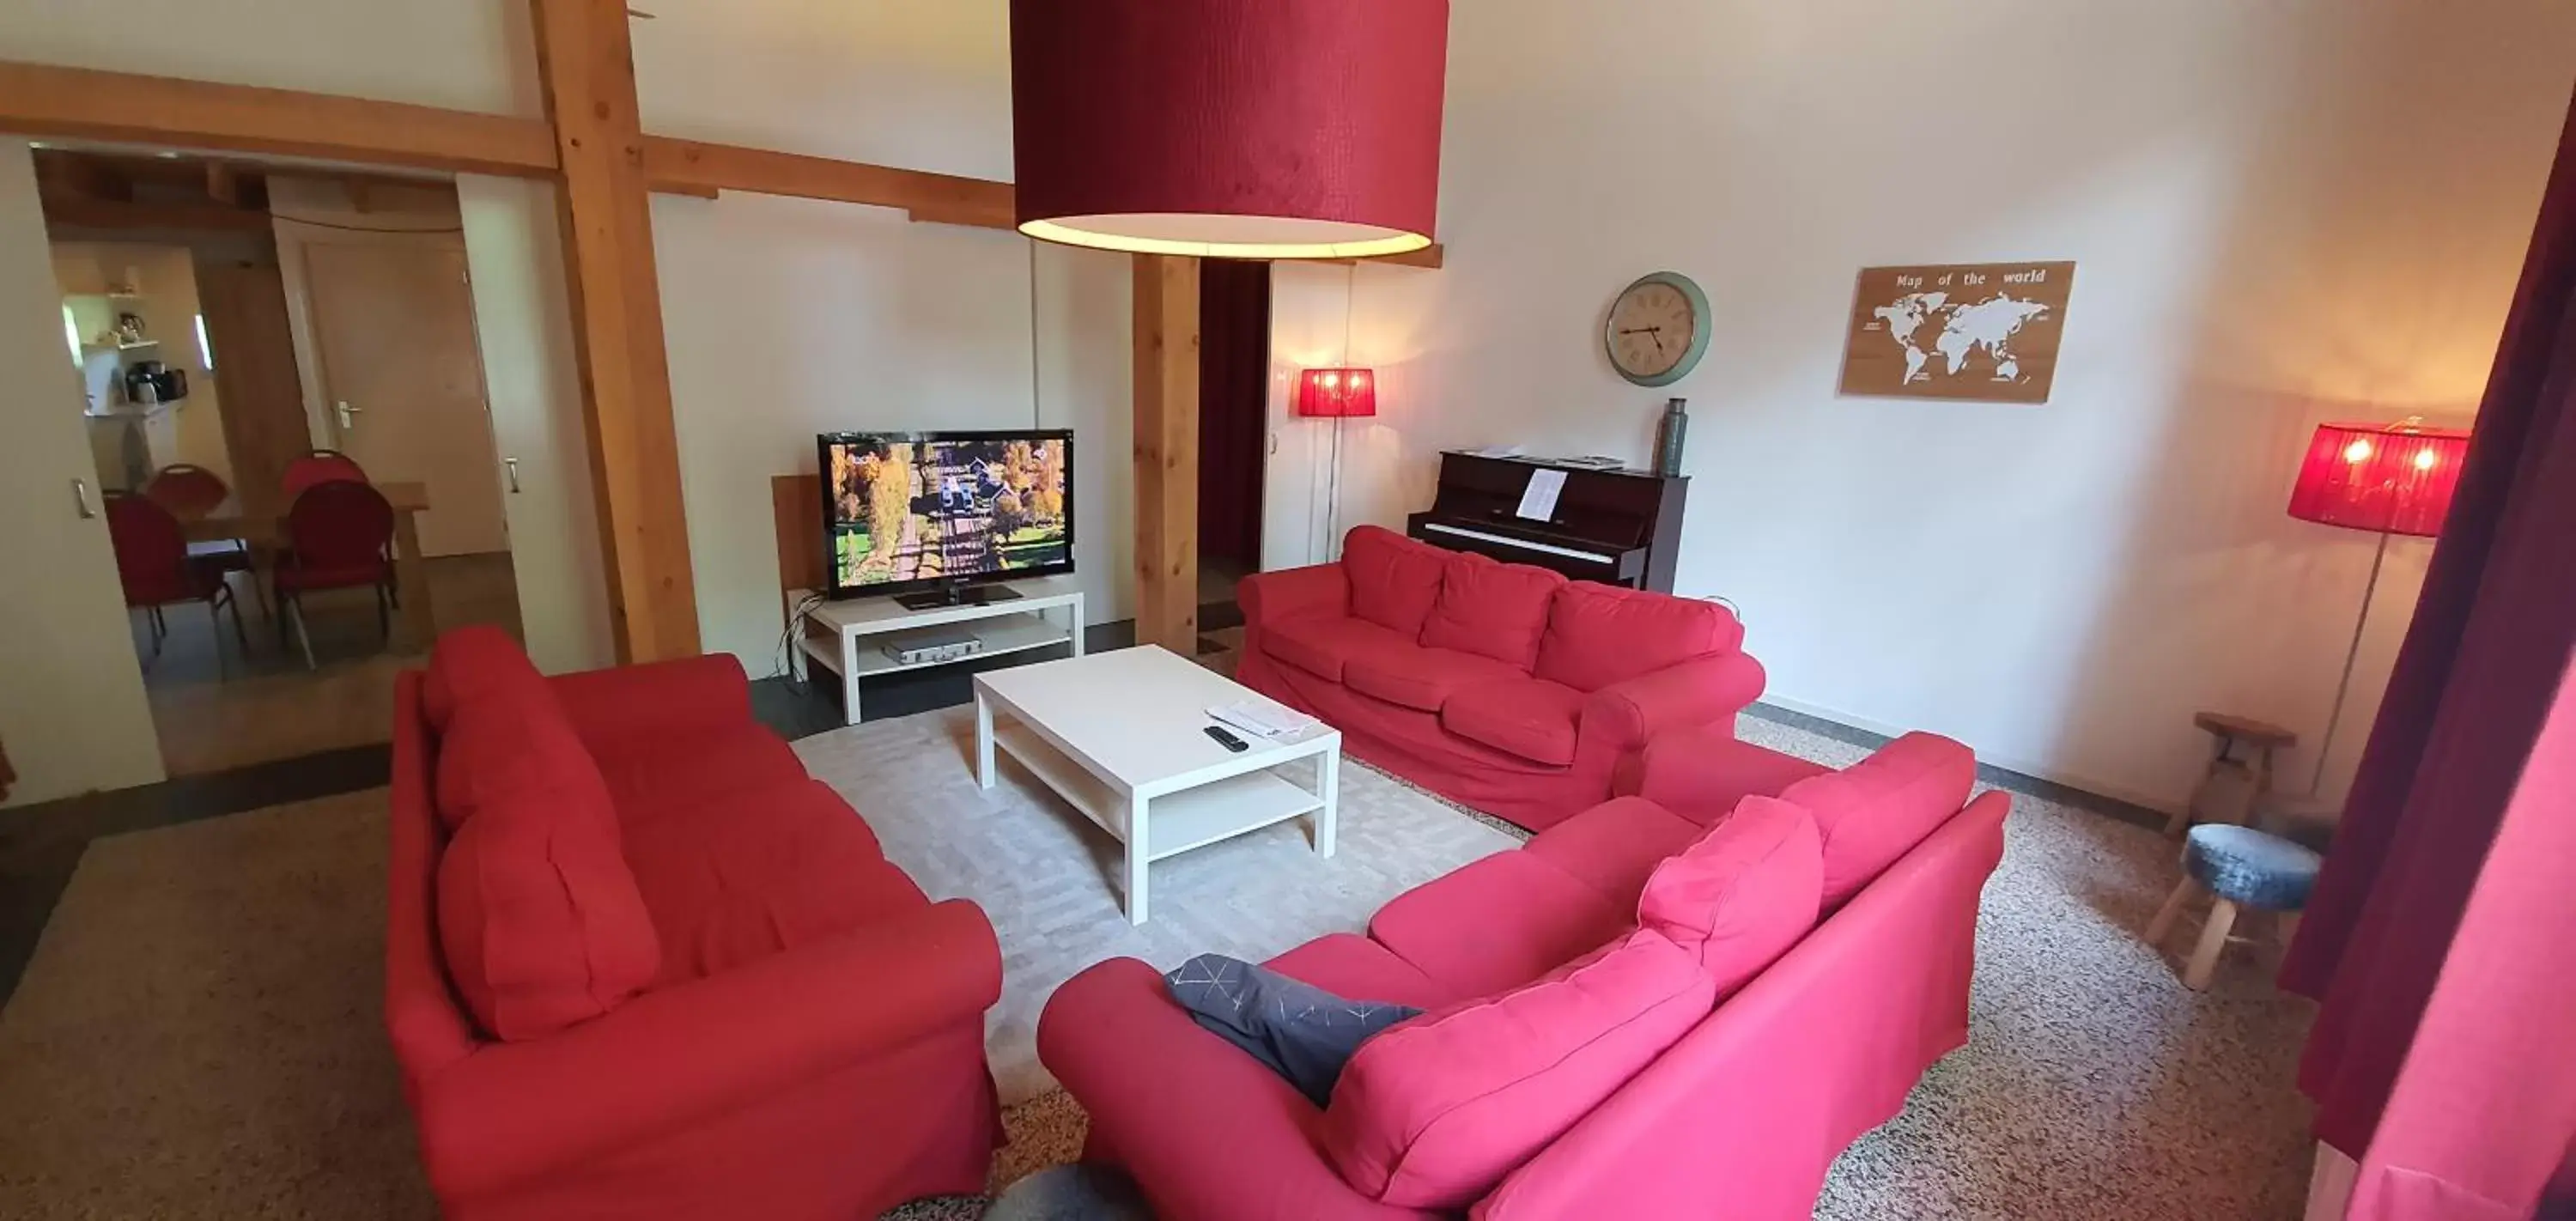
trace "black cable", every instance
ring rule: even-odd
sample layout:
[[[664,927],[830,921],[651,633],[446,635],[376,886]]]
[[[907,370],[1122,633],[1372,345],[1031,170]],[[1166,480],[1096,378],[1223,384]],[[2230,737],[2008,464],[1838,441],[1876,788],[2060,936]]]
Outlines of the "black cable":
[[[793,657],[805,618],[827,600],[827,595],[816,593],[803,598],[791,609],[780,637],[775,657],[776,667],[768,677],[777,678],[792,677],[794,672]],[[828,536],[825,541],[828,549],[833,545]]]

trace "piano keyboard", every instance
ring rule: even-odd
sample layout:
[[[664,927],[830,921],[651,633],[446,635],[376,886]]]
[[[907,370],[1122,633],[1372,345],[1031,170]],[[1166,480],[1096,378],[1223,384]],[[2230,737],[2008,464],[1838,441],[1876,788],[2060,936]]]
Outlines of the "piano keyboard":
[[[1435,522],[1425,522],[1419,527],[1424,531],[1470,538],[1506,547],[1555,555],[1605,565],[1616,565],[1616,557],[1602,554],[1531,541]]]

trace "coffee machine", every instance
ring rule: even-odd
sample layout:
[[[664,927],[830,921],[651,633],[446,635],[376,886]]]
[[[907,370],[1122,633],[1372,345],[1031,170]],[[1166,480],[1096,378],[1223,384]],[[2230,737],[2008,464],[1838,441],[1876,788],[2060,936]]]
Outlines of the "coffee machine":
[[[185,369],[168,367],[161,361],[137,361],[124,371],[125,398],[129,403],[146,404],[166,403],[185,398],[188,392]]]

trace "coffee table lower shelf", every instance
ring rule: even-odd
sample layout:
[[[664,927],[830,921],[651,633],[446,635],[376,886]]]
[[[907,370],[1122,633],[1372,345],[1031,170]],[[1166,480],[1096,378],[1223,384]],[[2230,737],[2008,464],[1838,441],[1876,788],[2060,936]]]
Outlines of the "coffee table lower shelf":
[[[1158,860],[1320,810],[1322,797],[1265,769],[1149,798],[1150,803],[1146,861]],[[1083,815],[1122,842],[1128,842],[1129,802],[1022,724],[1007,722],[994,726],[995,746],[1015,759]]]

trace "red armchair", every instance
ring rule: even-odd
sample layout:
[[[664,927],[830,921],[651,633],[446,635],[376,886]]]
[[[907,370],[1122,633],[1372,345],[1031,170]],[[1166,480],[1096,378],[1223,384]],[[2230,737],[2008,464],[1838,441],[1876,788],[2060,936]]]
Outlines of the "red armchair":
[[[1760,665],[1741,650],[1742,626],[1717,603],[1566,580],[1550,571],[1441,550],[1368,525],[1350,531],[1342,562],[1247,576],[1238,589],[1247,627],[1237,680],[1342,729],[1350,752],[1446,796],[1534,830],[1546,828],[1617,793],[1635,791],[1646,746],[1662,732],[1704,726],[1730,736],[1735,714],[1760,696],[1766,678]]]
[[[713,657],[541,679],[502,634],[487,627],[448,633],[426,672],[398,680],[385,1013],[431,1181],[448,1218],[858,1218],[922,1196],[981,1191],[1000,1130],[983,1044],[983,1013],[1000,996],[1000,951],[984,914],[964,900],[933,904],[883,857],[868,826],[750,717],[746,677],[731,657]],[[550,834],[538,900],[579,907],[587,938],[567,964],[573,997],[595,1015],[532,1033],[524,1011],[487,1017],[492,994],[537,983],[560,930],[505,910],[503,886],[459,877],[461,852],[480,852],[485,873],[501,869],[482,820],[551,818]],[[622,980],[591,925],[619,918],[607,891],[638,898],[658,955]],[[582,874],[568,866],[604,842],[615,869]],[[603,792],[614,816],[592,821],[567,814]],[[537,783],[534,801],[514,807],[514,788]],[[480,925],[458,929],[467,905]]]

